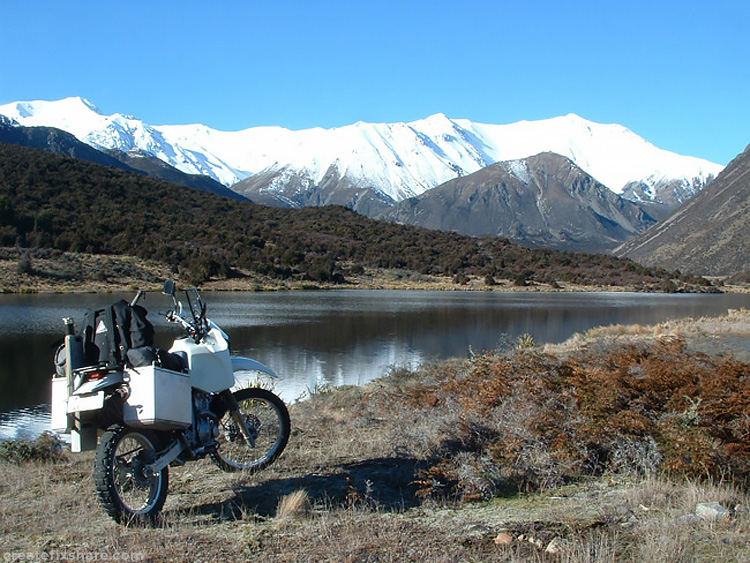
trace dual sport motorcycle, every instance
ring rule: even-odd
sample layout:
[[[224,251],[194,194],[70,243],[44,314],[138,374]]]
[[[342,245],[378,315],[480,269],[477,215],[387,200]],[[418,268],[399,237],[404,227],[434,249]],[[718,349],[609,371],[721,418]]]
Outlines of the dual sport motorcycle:
[[[141,290],[129,304],[124,300],[91,316],[90,326],[79,335],[74,334],[73,320],[65,318],[66,336],[56,358],[56,373],[52,380],[52,427],[56,432],[71,434],[71,451],[77,452],[96,449],[94,468],[95,485],[99,500],[107,514],[119,523],[136,522],[154,523],[160,512],[168,494],[169,467],[208,457],[223,471],[259,471],[274,462],[285,448],[290,434],[290,415],[282,400],[271,391],[258,387],[237,388],[235,373],[251,371],[277,377],[270,368],[254,359],[230,356],[228,335],[206,316],[207,308],[197,288],[186,289],[187,312],[177,297],[175,283],[169,279],[164,285],[163,293],[171,297],[173,308],[165,314],[167,321],[181,325],[186,335],[175,339],[169,351],[153,348],[153,330],[138,302],[145,293]]]

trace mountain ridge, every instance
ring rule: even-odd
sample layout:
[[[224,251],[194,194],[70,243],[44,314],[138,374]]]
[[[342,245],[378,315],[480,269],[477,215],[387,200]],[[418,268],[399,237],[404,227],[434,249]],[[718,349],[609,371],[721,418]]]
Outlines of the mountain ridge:
[[[674,183],[689,191],[695,186],[702,187],[724,167],[698,158],[678,155],[658,148],[621,125],[596,123],[572,114],[539,121],[522,121],[503,125],[483,124],[439,114],[408,123],[358,123],[330,129],[316,128],[293,131],[279,127],[258,127],[235,131],[219,131],[203,125],[150,125],[132,116],[121,114],[104,115],[90,102],[82,98],[67,98],[59,101],[16,102],[0,106],[0,112],[24,125],[47,125],[63,129],[96,148],[127,151],[138,149],[158,158],[187,173],[208,175],[228,186],[261,173],[267,178],[267,184],[253,186],[258,191],[284,190],[278,184],[279,175],[294,173],[305,180],[306,189],[315,189],[324,178],[333,186],[331,171],[334,165],[344,185],[379,193],[384,202],[391,198],[394,202],[418,195],[447,181],[476,171],[495,162],[522,158],[545,152],[554,152],[566,156],[612,191],[620,193],[629,185],[639,199],[658,201],[663,186]],[[293,194],[283,192],[278,200],[294,201]]]
[[[0,142],[34,148],[124,170],[143,174],[192,188],[239,200],[247,200],[245,197],[206,176],[187,174],[154,157],[136,150],[125,152],[117,150],[98,150],[79,140],[72,134],[57,128],[44,126],[25,127],[5,116],[0,114]]]

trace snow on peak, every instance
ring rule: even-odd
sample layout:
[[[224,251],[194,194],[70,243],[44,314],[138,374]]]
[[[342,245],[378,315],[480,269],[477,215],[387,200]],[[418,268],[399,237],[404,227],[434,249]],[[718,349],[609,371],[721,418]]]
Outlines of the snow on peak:
[[[523,121],[506,125],[491,125],[466,122],[460,123],[472,131],[485,145],[488,156],[496,161],[522,158],[542,152],[553,152],[568,158],[614,192],[621,193],[628,183],[655,176],[674,179],[714,177],[723,167],[705,160],[676,154],[660,149],[621,125],[596,123],[572,114],[564,116],[535,121]]]
[[[0,106],[0,110],[6,115],[15,111],[19,117],[28,119],[45,120],[54,120],[65,116],[72,117],[80,117],[92,112],[102,115],[99,109],[92,103],[84,98],[78,97],[70,97],[55,101],[46,101],[42,100],[19,102],[9,104],[5,106]]]
[[[86,135],[92,131],[106,128],[107,117],[102,115],[94,104],[80,97],[71,97],[55,101],[46,101],[42,100],[12,103],[0,107],[0,113],[14,119],[24,126],[43,126],[56,127],[70,132],[82,141],[87,142]]]
[[[524,184],[530,184],[532,180],[532,176],[528,168],[527,160],[522,159],[503,161],[501,164],[506,172],[515,177]]]
[[[185,172],[208,175],[228,186],[263,170],[284,170],[288,174],[296,173],[318,183],[333,166],[354,185],[376,189],[397,201],[423,192],[453,178],[474,172],[495,162],[520,159],[544,152],[554,152],[568,158],[618,194],[631,182],[649,184],[671,179],[696,184],[718,174],[722,166],[700,159],[678,155],[658,148],[621,125],[594,123],[574,114],[534,121],[522,121],[504,125],[482,124],[463,119],[452,119],[441,112],[410,123],[358,123],[331,129],[317,128],[293,131],[279,127],[259,127],[236,131],[220,131],[201,125],[151,126],[132,116],[120,114],[104,115],[89,101],[79,96],[56,101],[18,102],[0,106],[0,113],[26,126],[43,125],[61,128],[94,147],[124,150],[137,149],[159,158]]]

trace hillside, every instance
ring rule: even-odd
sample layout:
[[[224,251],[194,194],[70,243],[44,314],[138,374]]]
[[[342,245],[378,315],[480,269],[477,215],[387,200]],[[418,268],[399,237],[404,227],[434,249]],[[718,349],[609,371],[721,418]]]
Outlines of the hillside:
[[[41,126],[33,127],[26,127],[20,126],[4,116],[0,115],[0,142],[45,150],[57,154],[65,155],[94,163],[126,170],[132,170],[127,165],[113,156],[98,150],[80,141],[70,133],[58,128]]]
[[[51,248],[62,251],[128,255],[159,261],[189,276],[196,284],[211,278],[225,278],[249,272],[279,279],[342,282],[363,268],[397,268],[426,275],[449,276],[461,284],[471,276],[480,277],[490,284],[502,278],[518,284],[567,282],[585,285],[624,286],[642,290],[694,290],[701,279],[677,279],[667,271],[643,268],[630,261],[604,256],[525,248],[503,239],[477,238],[372,220],[341,207],[308,208],[299,210],[270,208],[191,190],[148,177],[19,146],[0,144],[0,246]]]
[[[204,125],[151,125],[132,115],[106,115],[88,100],[73,97],[55,101],[23,101],[0,105],[0,113],[24,126],[60,127],[91,147],[108,152],[128,165],[165,179],[204,189],[198,179],[213,183],[212,191],[230,196],[234,193],[263,205],[290,208],[335,205],[347,207],[371,218],[395,216],[397,221],[473,235],[503,236],[522,244],[588,252],[607,252],[658,219],[662,219],[705,187],[723,168],[718,164],[660,149],[621,125],[596,123],[573,114],[540,120],[497,125],[452,118],[440,113],[410,123],[358,123],[327,129],[320,127],[296,131],[271,126],[224,132]],[[533,195],[542,184],[511,188],[524,202],[520,214],[498,200],[482,207],[483,195],[469,205],[462,204],[465,177],[478,173],[488,176],[498,169],[494,164],[528,160],[548,152],[571,161],[591,182],[587,195],[572,185],[562,186],[573,198],[558,201],[560,208],[546,208],[547,201],[536,201],[541,213],[534,213]],[[441,208],[441,201],[458,201],[458,210]],[[453,187],[462,193],[447,193]],[[415,207],[411,198],[420,198]]]
[[[665,220],[658,223],[641,235],[630,240],[614,251],[616,255],[630,258],[642,264],[680,270],[700,275],[733,275],[750,269],[750,185],[750,145],[739,155],[701,192]]]
[[[199,190],[213,193],[221,196],[239,200],[248,199],[207,176],[185,173],[146,153],[136,150],[126,152],[113,150],[104,152],[126,165],[129,169],[140,172],[153,177]]]

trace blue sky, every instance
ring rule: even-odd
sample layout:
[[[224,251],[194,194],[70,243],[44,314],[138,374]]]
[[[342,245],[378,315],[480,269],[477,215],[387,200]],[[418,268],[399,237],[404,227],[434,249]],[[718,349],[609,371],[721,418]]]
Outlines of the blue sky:
[[[622,1],[518,0],[274,1],[112,0],[1,0],[0,61],[0,104],[16,101],[83,96],[97,105],[103,113],[128,113],[152,124],[203,123],[216,129],[235,130],[262,125],[277,125],[293,129],[342,126],[359,121],[381,122],[412,121],[436,113],[486,123],[509,123],[574,113],[593,121],[624,125],[661,148],[725,164],[750,143],[750,41],[747,37],[750,3],[746,0],[682,1],[636,0]]]

